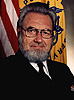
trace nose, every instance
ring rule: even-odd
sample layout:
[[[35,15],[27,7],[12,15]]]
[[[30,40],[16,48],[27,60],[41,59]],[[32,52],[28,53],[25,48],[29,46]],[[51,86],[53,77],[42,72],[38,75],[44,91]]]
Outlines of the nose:
[[[38,43],[41,43],[42,41],[42,37],[40,32],[39,31],[34,41]]]

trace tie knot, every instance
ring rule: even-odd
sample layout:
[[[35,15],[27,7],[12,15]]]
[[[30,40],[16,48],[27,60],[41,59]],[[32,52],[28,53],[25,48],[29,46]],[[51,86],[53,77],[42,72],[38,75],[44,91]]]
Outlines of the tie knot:
[[[42,67],[43,69],[43,63],[41,62],[37,64],[40,69]]]

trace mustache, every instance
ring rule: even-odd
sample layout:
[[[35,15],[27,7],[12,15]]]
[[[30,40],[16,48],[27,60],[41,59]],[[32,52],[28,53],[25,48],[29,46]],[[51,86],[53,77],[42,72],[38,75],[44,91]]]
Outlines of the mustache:
[[[35,43],[30,43],[30,47],[35,46],[45,47],[47,45],[44,43],[39,43],[41,44]]]

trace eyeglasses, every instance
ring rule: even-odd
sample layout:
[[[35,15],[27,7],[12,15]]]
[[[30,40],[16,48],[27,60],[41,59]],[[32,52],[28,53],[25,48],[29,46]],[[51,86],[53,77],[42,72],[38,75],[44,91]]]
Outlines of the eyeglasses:
[[[52,30],[48,29],[43,29],[39,30],[41,29],[36,29],[36,28],[29,26],[31,27],[29,27],[26,29],[25,30],[22,26],[21,29],[25,31],[25,35],[30,38],[32,38],[36,37],[39,32],[40,32],[42,37],[46,39],[48,39],[52,37],[54,33]]]

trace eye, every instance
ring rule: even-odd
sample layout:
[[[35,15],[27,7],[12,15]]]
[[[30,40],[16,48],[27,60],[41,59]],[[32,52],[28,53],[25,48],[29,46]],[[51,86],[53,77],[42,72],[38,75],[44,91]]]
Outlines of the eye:
[[[47,31],[42,32],[45,34],[43,35],[50,35],[50,33],[51,32]]]
[[[30,32],[31,32],[35,31],[32,29],[27,30]]]
[[[29,29],[28,32],[33,33],[35,32],[35,29]]]
[[[46,32],[44,32],[44,34],[49,34]]]

